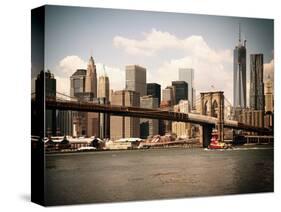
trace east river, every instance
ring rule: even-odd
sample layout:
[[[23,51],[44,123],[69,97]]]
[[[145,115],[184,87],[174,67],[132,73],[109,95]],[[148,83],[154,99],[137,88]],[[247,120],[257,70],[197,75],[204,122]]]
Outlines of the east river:
[[[52,154],[46,155],[46,170],[45,174],[46,202],[47,205],[75,204],[86,203],[109,202],[141,200],[160,199],[177,198],[201,196],[222,195],[262,192],[273,192],[273,147],[260,145],[262,146],[247,148],[243,147],[236,149],[219,151],[215,150],[205,150],[201,148],[191,149],[172,148],[166,149],[133,150],[123,151],[114,151],[74,153]]]

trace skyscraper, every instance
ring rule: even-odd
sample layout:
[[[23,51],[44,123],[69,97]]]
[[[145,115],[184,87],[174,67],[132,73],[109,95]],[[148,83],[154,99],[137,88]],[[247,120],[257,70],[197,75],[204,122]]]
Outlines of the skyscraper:
[[[56,79],[55,79],[53,74],[49,71],[45,72],[42,70],[38,75],[36,80],[35,83],[35,87],[36,99],[42,99],[44,102],[44,97],[47,98],[56,98]],[[55,135],[57,134],[56,117],[56,110],[46,110],[45,121],[45,131],[47,136],[50,135]]]
[[[108,76],[104,73],[105,74],[99,77],[98,86],[98,104],[109,104],[109,99],[110,89],[109,80]],[[99,134],[100,138],[109,138],[110,134],[110,115],[106,113],[100,113],[99,116],[100,127],[100,131]]]
[[[99,77],[98,86],[98,90],[97,97],[103,97],[107,99],[108,102],[109,100],[109,91],[110,93],[109,79],[107,75],[103,75]]]
[[[184,81],[172,81],[172,86],[176,87],[175,88],[175,104],[178,104],[180,100],[187,100],[188,94],[188,84]]]
[[[141,118],[140,121],[140,137],[144,139],[145,139],[149,136],[157,135],[159,132],[159,121],[155,119],[149,119]],[[159,107],[158,102],[158,98],[154,98],[152,95],[148,95],[146,96],[142,96],[140,99],[140,107],[143,108],[157,108]]]
[[[162,95],[162,101],[165,102],[170,102],[171,105],[174,105],[175,103],[175,87],[173,86],[167,86],[164,90],[163,88]]]
[[[141,96],[145,96],[147,91],[146,86],[146,69],[140,66],[136,65],[129,65],[127,66],[126,67],[126,82],[125,89],[138,92],[140,95]]]
[[[239,26],[239,40],[238,44],[235,48],[234,50],[233,67],[234,68],[233,73],[233,105],[234,107],[238,107],[245,108],[246,106],[246,40],[244,40],[244,44],[243,45],[241,41],[241,37],[240,24]]]
[[[132,117],[116,116],[111,116],[110,119],[110,135],[111,139],[116,140],[122,138],[135,137],[139,137],[140,135],[140,120],[141,119]],[[140,105],[140,97],[139,93],[134,91],[128,90],[119,90],[121,91],[116,91],[112,93],[111,100],[112,105],[128,106],[132,106],[139,107]]]
[[[81,93],[85,92],[85,86],[86,74],[87,70],[83,69],[77,69],[70,77],[70,95],[73,97],[78,97],[79,95],[79,93]]]
[[[250,57],[250,108],[254,109],[255,110],[264,110],[264,92],[263,73],[263,54],[251,54]]]
[[[273,85],[272,81],[268,75],[267,79],[264,84],[265,101],[265,112],[273,112]]]
[[[87,70],[83,69],[78,69],[70,78],[71,83],[70,90],[71,96],[75,97],[80,101],[93,101],[97,96],[97,83],[96,68],[93,57],[91,55],[87,66]],[[99,114],[90,112],[73,112],[73,131],[74,136],[99,136]]]
[[[57,116],[57,131],[58,135],[64,136],[65,135],[72,135],[73,132],[72,127],[72,111],[58,111]]]
[[[161,135],[165,135],[167,133],[171,133],[172,131],[172,121],[168,120],[159,120],[159,134]],[[160,105],[160,109],[162,110],[169,111],[173,111],[173,110],[172,106],[171,101],[167,100],[168,101],[165,100],[161,101]]]
[[[77,101],[82,101],[84,100],[83,95],[85,91],[85,87],[86,75],[87,70],[83,69],[77,69],[70,77],[70,95],[73,97],[75,97],[79,100]],[[74,111],[73,114],[73,136],[78,136],[86,135],[86,127],[87,129],[86,122],[86,116],[87,118],[86,112],[80,112]]]
[[[110,138],[110,114],[106,113],[98,113],[98,123],[97,127],[99,130],[97,134],[101,139],[108,138]],[[96,104],[99,104],[108,105],[109,103],[108,99],[105,97],[99,97],[97,98],[96,98],[92,101]]]
[[[89,93],[93,93],[93,96],[94,98],[97,97],[97,76],[95,63],[93,57],[91,56],[88,63],[86,75],[85,90],[85,92]]]
[[[46,136],[47,135],[71,135],[72,133],[72,112],[70,111],[50,110],[46,110],[45,123]],[[43,71],[39,74],[36,80],[36,95],[42,95],[43,98],[44,96],[44,90],[40,91],[41,87],[42,89],[41,82],[42,84],[45,76],[45,97],[48,98],[56,98],[57,94],[57,91],[56,80],[53,74],[48,70],[48,71],[44,73]]]
[[[176,134],[178,136],[176,137],[184,138],[188,138],[192,136],[191,133],[191,123],[179,122],[172,122],[172,132]],[[174,112],[187,113],[191,112],[190,111],[190,104],[188,100],[180,100],[178,104],[174,106]]]
[[[194,103],[195,98],[194,93],[195,93],[194,82],[194,69],[190,68],[180,68],[179,71],[179,75],[178,80],[183,81],[185,81],[188,85],[188,94],[187,98],[189,101],[191,107],[195,106]]]
[[[156,83],[147,83],[147,95],[153,95],[151,96],[158,99],[158,107],[160,106],[161,98],[161,85],[160,85]]]

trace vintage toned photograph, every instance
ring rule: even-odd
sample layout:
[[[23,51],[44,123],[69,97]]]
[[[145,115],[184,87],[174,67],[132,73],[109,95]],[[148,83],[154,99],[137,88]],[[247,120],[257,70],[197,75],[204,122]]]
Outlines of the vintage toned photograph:
[[[191,14],[183,13],[77,7],[47,5],[31,10],[31,48],[32,52],[31,89],[31,107],[32,201],[46,206],[76,204],[168,199],[269,192],[274,192],[274,19],[268,19]]]

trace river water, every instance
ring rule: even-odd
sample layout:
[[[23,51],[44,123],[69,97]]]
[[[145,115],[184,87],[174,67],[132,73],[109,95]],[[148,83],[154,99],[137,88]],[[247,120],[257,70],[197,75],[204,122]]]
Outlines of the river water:
[[[273,148],[266,146],[260,146],[256,148],[240,148],[232,150],[214,151],[206,150],[198,148],[194,149],[183,149],[179,148],[139,150],[94,152],[75,153],[53,154],[46,155],[46,196],[46,205],[72,204],[127,201],[158,199],[179,198],[200,196],[223,195],[262,192],[273,192]]]

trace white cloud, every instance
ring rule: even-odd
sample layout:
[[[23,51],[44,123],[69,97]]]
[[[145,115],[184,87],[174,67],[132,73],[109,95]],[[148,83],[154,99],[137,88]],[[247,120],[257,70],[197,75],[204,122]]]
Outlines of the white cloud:
[[[161,83],[162,87],[163,88],[171,84],[171,81],[178,80],[178,68],[193,68],[195,71],[195,88],[198,94],[203,91],[210,91],[212,84],[216,90],[223,90],[227,99],[232,103],[232,50],[220,49],[218,50],[211,48],[202,36],[195,35],[182,39],[177,38],[176,36],[166,32],[159,31],[153,28],[152,31],[148,33],[144,33],[144,39],[140,40],[131,39],[119,36],[114,37],[113,41],[114,47],[124,49],[126,53],[135,55],[152,56],[159,55],[168,49],[171,52],[175,52],[182,51],[184,55],[180,58],[173,58],[168,61],[164,61],[156,70],[152,70],[148,77],[149,82],[156,82]]]
[[[59,63],[59,72],[61,72],[65,75],[70,76],[78,69],[85,69],[87,66],[87,62],[82,59],[78,56],[73,55],[71,56],[67,56],[62,59]]]
[[[115,36],[113,39],[113,45],[117,48],[122,48],[129,54],[138,54],[147,56],[151,56],[156,54],[157,52],[165,49],[169,49],[184,50],[185,53],[201,58],[209,57],[209,60],[216,61],[222,61],[229,60],[230,51],[227,50],[223,51],[216,51],[211,49],[203,38],[203,36],[193,35],[184,39],[180,39],[173,35],[168,32],[164,32],[154,29],[153,29],[148,33],[143,33],[145,39],[141,40],[130,39],[120,36]],[[220,57],[220,55],[224,55],[226,57]]]
[[[115,47],[120,48],[124,48],[127,53],[132,54],[139,54],[149,56],[154,55],[157,50],[161,50],[165,48],[181,48],[181,41],[180,41],[173,35],[167,32],[163,32],[152,29],[153,30],[149,33],[144,33],[145,39],[143,40],[137,40],[125,38],[121,36],[115,36],[113,40],[113,43]]]

